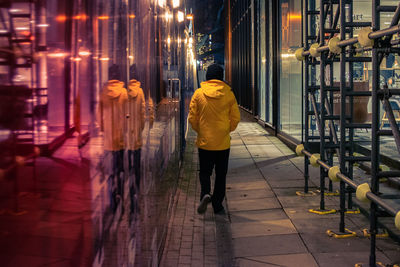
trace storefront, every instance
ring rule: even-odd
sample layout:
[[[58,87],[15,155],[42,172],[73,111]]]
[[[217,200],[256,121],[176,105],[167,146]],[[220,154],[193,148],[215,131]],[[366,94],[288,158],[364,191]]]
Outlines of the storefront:
[[[227,50],[226,54],[227,72],[240,105],[256,117],[260,123],[277,134],[293,139],[297,142],[303,141],[305,124],[304,99],[305,77],[304,62],[298,61],[294,54],[297,48],[305,47],[305,23],[303,15],[306,1],[298,0],[263,1],[255,0],[239,1],[231,0],[226,2],[228,19],[231,24],[226,29],[226,36]],[[392,55],[384,59],[381,66],[381,83],[393,88],[398,84],[399,60],[398,55]],[[353,63],[353,80],[355,90],[371,90],[370,78],[372,74],[370,62]],[[372,2],[368,0],[354,1],[352,8],[352,22],[371,22]],[[354,116],[356,121],[367,122],[371,120],[371,98],[355,98]],[[312,17],[308,20],[309,33],[317,33],[319,29],[319,23],[318,16]],[[339,62],[335,62],[332,66],[333,84],[340,81]],[[308,75],[313,75],[315,85],[319,85],[320,69],[311,67]],[[355,132],[356,141],[364,142],[370,140],[362,129]],[[381,26],[386,27],[391,23],[392,13],[382,15]],[[316,134],[317,129],[315,119],[311,118],[309,122],[310,135]],[[319,12],[319,1],[308,1],[309,8]],[[381,1],[381,5],[394,6],[398,5],[398,1]],[[381,107],[382,126],[387,126],[387,120]],[[334,109],[338,112],[338,102],[337,98]],[[354,33],[355,37],[361,28],[356,28]],[[392,99],[393,103],[398,106],[398,100]],[[330,73],[324,76],[328,81]],[[316,96],[318,105],[319,98],[318,91]],[[316,41],[311,39],[309,45]]]

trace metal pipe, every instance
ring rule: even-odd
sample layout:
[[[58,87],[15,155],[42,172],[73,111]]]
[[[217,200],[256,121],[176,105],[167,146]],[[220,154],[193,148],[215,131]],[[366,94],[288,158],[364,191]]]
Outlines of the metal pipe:
[[[396,121],[391,105],[388,99],[384,98],[383,101],[383,105],[386,112],[386,115],[389,121],[393,134],[398,152],[400,153],[400,132],[398,127]]]
[[[385,36],[394,34],[400,31],[400,25],[397,25],[384,29],[372,32],[367,36],[371,39],[377,39],[382,37]]]
[[[394,177],[400,177],[400,171],[392,170],[394,171],[382,171],[377,174],[377,178],[381,178]]]
[[[377,204],[389,213],[391,215],[395,217],[398,211],[393,208],[392,206],[387,203],[381,198],[371,192],[367,192],[366,194],[367,198],[371,200],[372,202]]]

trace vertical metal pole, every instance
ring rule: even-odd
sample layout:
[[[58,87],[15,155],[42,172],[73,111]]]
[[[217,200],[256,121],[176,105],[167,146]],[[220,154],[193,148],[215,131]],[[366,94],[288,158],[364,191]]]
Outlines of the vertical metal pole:
[[[346,88],[346,59],[345,48],[342,49],[340,56],[340,101],[341,105],[340,112],[340,167],[341,173],[346,173],[345,165],[346,139],[346,132],[345,128],[346,120],[346,103],[345,105],[346,96],[345,92]],[[340,181],[340,220],[339,231],[344,232],[345,224],[344,220],[345,210],[345,183],[342,181]],[[345,41],[346,35],[346,13],[345,6],[346,0],[340,0],[340,39]]]
[[[310,111],[309,104],[309,99],[308,95],[309,87],[309,56],[305,60],[305,71],[304,102],[305,124],[305,149],[309,152],[309,109]],[[309,41],[308,38],[309,32],[308,13],[307,15],[309,1],[305,0],[304,3],[303,15],[305,28],[305,49],[308,49],[308,45]],[[309,160],[307,156],[304,156],[304,176],[305,182],[304,189],[304,193],[308,193],[309,168]]]
[[[354,66],[353,62],[349,62],[349,91],[354,91],[354,83],[353,79],[354,75]],[[349,128],[349,155],[353,157],[354,149],[354,128]],[[354,97],[350,95],[349,103],[350,102],[350,122],[351,124],[354,120]],[[348,195],[348,209],[352,209],[352,191],[351,189],[348,185],[347,188],[349,190]],[[353,1],[351,0],[350,3],[349,10],[348,8],[349,14],[349,20],[351,24],[353,21]],[[348,165],[348,172],[347,174],[350,179],[353,179],[353,162],[349,162]],[[353,30],[351,30],[349,34],[349,38],[353,38]],[[354,55],[353,51],[349,55],[349,57],[353,57]]]
[[[379,68],[379,53],[378,55],[376,40],[372,50],[372,115],[371,148],[371,189],[372,193],[377,194],[379,191],[379,182],[377,177],[378,173],[379,163],[379,137],[378,133],[379,121],[379,103],[378,96],[380,71]],[[377,205],[373,202],[371,202],[370,211],[370,238],[371,242],[370,249],[370,256],[369,260],[370,266],[375,266],[376,262],[376,256],[375,252],[376,240],[377,218],[376,213],[377,209]],[[380,0],[372,0],[372,30],[375,31],[380,29],[380,21],[379,11],[377,11],[378,7],[380,4]]]
[[[334,121],[330,121],[330,143],[338,143]],[[332,1],[330,1],[329,23],[329,27],[330,29],[334,29],[333,17],[334,15],[334,6]],[[332,57],[332,61],[329,64],[329,86],[333,87],[333,76],[334,74],[333,69],[334,65]],[[329,100],[326,100],[328,101],[330,110],[328,110],[328,113],[332,115],[334,113],[333,110],[333,91],[329,91]],[[328,156],[328,164],[333,167],[333,152],[331,151]],[[329,178],[329,192],[333,192],[333,184],[331,180]]]
[[[325,74],[326,54],[321,52],[320,61],[320,111],[320,157],[322,161],[325,161],[325,100],[326,96],[325,87]],[[320,44],[322,47],[325,43],[325,8],[324,1],[320,0],[320,13],[319,28]],[[321,193],[320,198],[320,209],[323,210],[325,209],[325,169],[320,165],[320,189]]]

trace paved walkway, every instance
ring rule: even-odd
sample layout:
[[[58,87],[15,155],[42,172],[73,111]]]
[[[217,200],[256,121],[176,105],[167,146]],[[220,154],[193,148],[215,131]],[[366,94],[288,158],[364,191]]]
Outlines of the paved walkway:
[[[194,136],[190,138],[176,196],[176,210],[169,228],[170,232],[168,236],[161,266],[329,266],[352,266],[356,263],[362,263],[368,267],[369,251],[369,239],[362,236],[362,229],[369,227],[368,220],[361,214],[350,214],[346,216],[346,227],[356,232],[358,237],[338,239],[327,236],[326,230],[338,230],[339,222],[339,214],[321,215],[309,213],[308,209],[319,209],[320,195],[301,197],[296,195],[296,191],[302,191],[304,183],[302,174],[303,158],[298,157],[277,138],[269,135],[262,127],[253,122],[241,122],[237,130],[231,134],[232,140],[229,168],[227,179],[226,215],[213,215],[211,206],[204,215],[195,214],[199,198],[198,166],[197,151],[193,146]],[[377,259],[384,264],[400,264],[400,246],[389,239],[378,239],[377,244]],[[311,168],[310,190],[316,190],[319,179],[319,169]],[[326,209],[339,208],[339,197],[329,195],[326,199]]]

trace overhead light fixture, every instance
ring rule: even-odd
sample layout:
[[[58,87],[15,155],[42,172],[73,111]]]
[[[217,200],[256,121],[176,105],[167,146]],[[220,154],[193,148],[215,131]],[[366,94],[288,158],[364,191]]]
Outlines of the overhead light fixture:
[[[173,9],[174,8],[175,8],[179,7],[180,3],[180,0],[172,0]]]
[[[182,11],[178,11],[177,16],[178,22],[183,22],[184,20],[184,13]]]
[[[166,4],[166,0],[158,0],[158,4],[160,7],[164,7]]]

